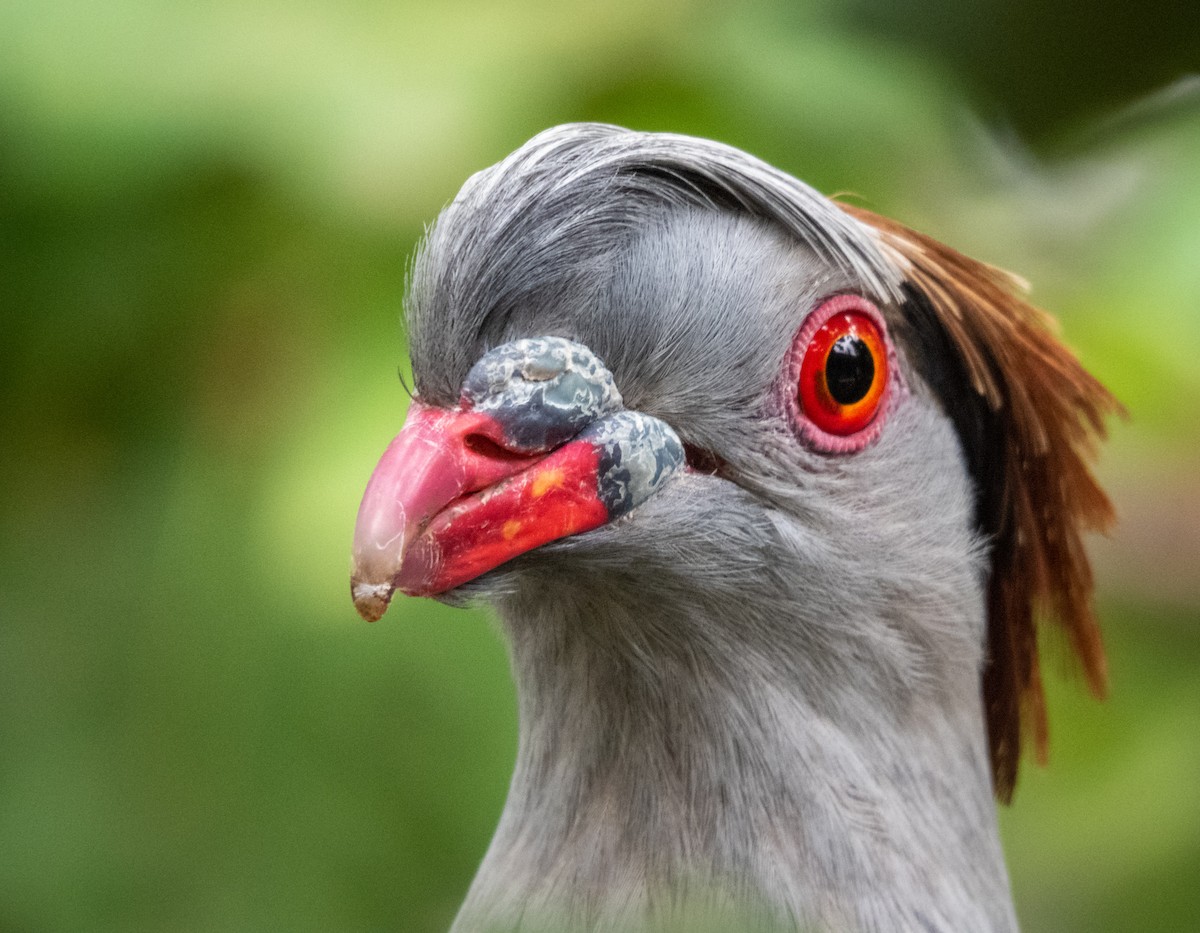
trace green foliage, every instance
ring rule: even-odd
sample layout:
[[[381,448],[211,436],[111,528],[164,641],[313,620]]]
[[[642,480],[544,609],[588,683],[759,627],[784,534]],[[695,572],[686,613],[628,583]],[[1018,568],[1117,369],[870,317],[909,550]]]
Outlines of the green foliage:
[[[1065,57],[1093,79],[1094,94],[1054,98],[1055,75],[1017,68],[1012,77],[1014,113],[1040,135],[1041,158],[971,122],[958,85],[989,86],[997,110],[996,62],[1020,61],[1020,48],[984,45],[976,72],[943,31],[904,26],[865,4],[748,4],[735,14],[701,2],[494,5],[475,0],[444,3],[281,3],[44,0],[0,5],[0,686],[0,929],[21,931],[434,930],[446,927],[486,845],[505,794],[515,743],[514,703],[503,647],[485,615],[408,600],[373,627],[356,620],[347,593],[348,546],[358,497],[406,402],[394,370],[405,360],[398,318],[406,260],[422,228],[467,176],[555,121],[593,119],[714,136],[757,152],[827,191],[842,191],[1029,276],[1084,358],[1132,409],[1104,466],[1129,528],[1098,555],[1114,680],[1111,703],[1095,706],[1051,663],[1052,765],[1028,770],[1004,826],[1021,915],[1028,930],[1186,930],[1199,918],[1200,798],[1196,528],[1200,321],[1200,111],[1193,97],[1089,131],[1075,117],[1141,87],[1088,70],[1086,46]],[[974,4],[983,24],[1017,5]]]

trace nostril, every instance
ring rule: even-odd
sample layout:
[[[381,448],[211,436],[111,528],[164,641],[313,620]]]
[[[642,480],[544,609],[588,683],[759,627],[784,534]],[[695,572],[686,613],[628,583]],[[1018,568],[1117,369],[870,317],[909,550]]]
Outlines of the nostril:
[[[465,447],[471,452],[477,455],[493,461],[514,461],[530,459],[538,455],[511,450],[505,447],[483,434],[473,433],[466,436],[463,441]]]

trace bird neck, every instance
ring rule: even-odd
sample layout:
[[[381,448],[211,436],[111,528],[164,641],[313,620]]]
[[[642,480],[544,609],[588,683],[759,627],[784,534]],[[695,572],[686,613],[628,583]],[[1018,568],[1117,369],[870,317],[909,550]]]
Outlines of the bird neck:
[[[910,928],[1004,930],[1016,928],[997,831],[976,670],[945,671],[898,692],[862,676],[862,659],[828,651],[824,675],[798,676],[787,654],[699,634],[731,631],[697,605],[655,609],[610,604],[594,615],[592,599],[572,599],[524,601],[523,605],[554,606],[506,616],[519,695],[519,748],[510,794],[493,840],[455,929],[507,928],[539,917],[549,930],[609,923],[642,929],[650,918],[669,921],[680,912],[721,909],[759,917],[766,928]]]

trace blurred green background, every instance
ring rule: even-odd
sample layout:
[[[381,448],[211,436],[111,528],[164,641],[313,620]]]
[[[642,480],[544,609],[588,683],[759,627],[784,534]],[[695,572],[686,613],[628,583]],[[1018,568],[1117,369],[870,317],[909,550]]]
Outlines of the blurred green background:
[[[1051,767],[1027,767],[1003,826],[1019,911],[1027,931],[1200,930],[1200,91],[1181,78],[1200,67],[1200,10],[1192,3],[1049,0],[720,4],[610,0],[590,4],[450,2],[3,0],[0,4],[0,871],[0,931],[351,931],[444,929],[467,886],[503,802],[515,745],[514,704],[503,647],[486,615],[406,601],[374,627],[357,621],[347,595],[348,548],[357,501],[373,464],[402,419],[400,306],[406,260],[423,228],[466,178],[550,124],[584,118],[713,136],[761,155],[828,192],[843,192],[1031,279],[1036,300],[1060,314],[1068,340],[1129,406],[1101,465],[1124,524],[1095,548],[1114,687],[1106,705],[1092,703],[1051,644]]]

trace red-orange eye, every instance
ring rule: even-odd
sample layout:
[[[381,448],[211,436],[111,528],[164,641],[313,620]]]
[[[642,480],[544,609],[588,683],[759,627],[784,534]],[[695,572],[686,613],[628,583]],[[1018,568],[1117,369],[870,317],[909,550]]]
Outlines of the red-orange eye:
[[[793,357],[799,357],[795,400],[798,404],[802,435],[820,449],[835,452],[847,452],[860,449],[879,432],[871,429],[883,407],[889,380],[889,355],[881,317],[873,305],[859,296],[843,295],[829,300],[814,311],[801,329],[793,350]]]

